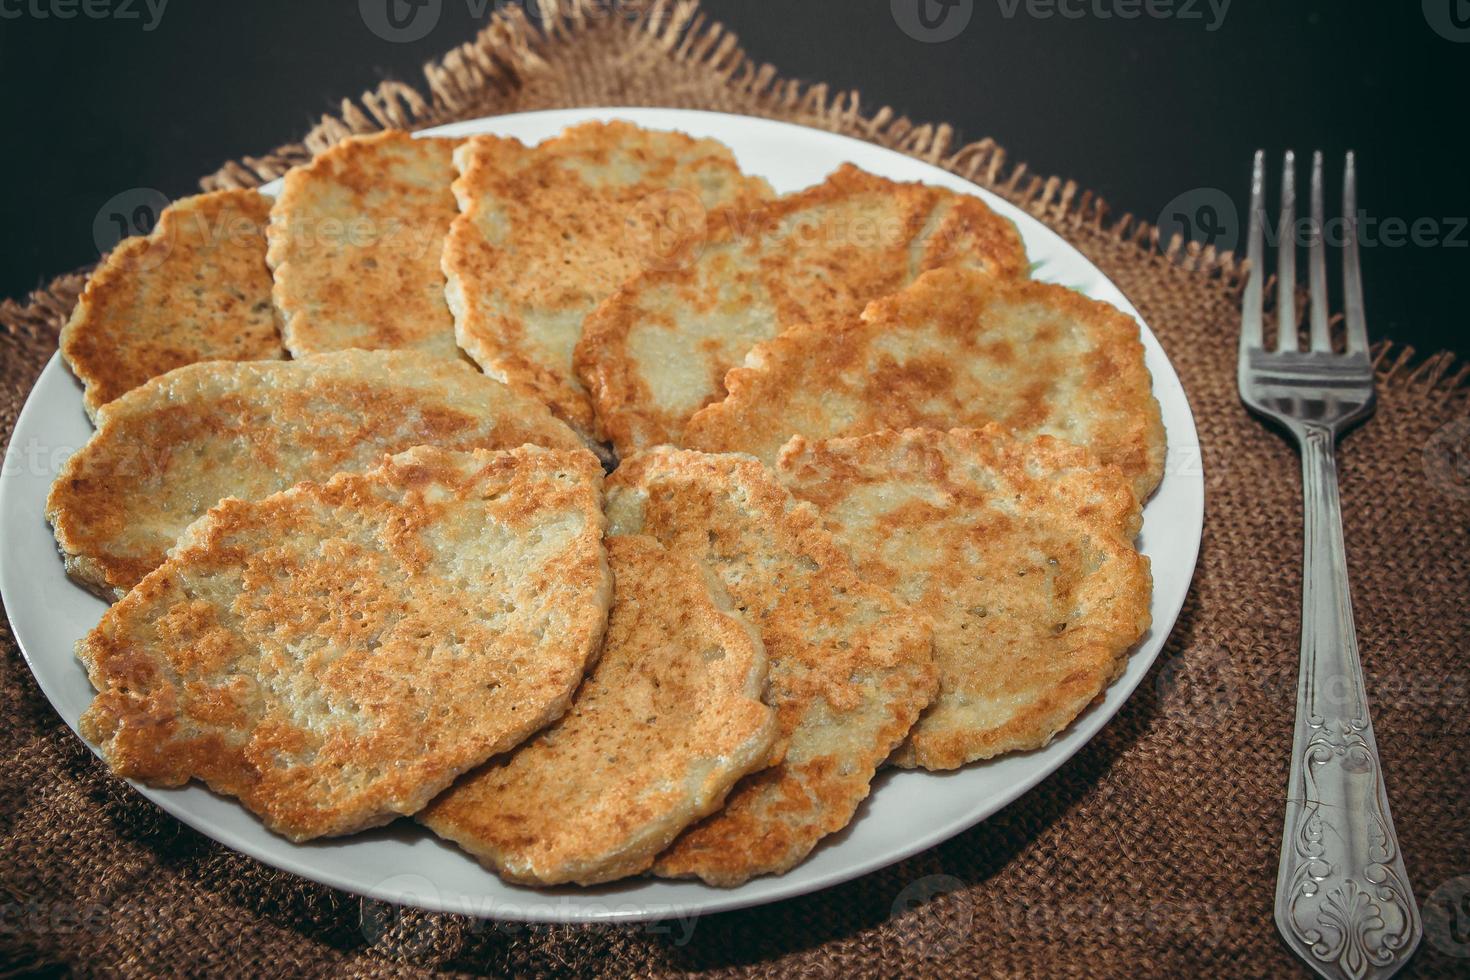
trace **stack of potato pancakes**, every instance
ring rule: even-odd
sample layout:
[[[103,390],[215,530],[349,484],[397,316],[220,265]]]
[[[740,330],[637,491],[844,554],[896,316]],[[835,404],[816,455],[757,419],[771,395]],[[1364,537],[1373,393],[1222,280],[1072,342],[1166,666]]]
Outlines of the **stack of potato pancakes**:
[[[409,816],[513,882],[591,884],[643,873],[729,886],[790,869],[851,820],[882,765],[942,770],[1045,745],[1109,685],[1149,625],[1151,572],[1135,546],[1143,502],[1162,478],[1165,439],[1135,320],[1110,306],[1033,279],[1018,231],[976,197],[841,167],[820,184],[779,198],[718,142],[612,122],[580,125],[533,147],[505,137],[415,138],[399,131],[348,139],[287,174],[277,197],[230,189],[176,202],[148,236],[125,241],[97,268],[60,342],[97,430],[56,479],[47,510],[70,575],[114,604],[76,649],[98,693],[81,726],[117,774],[161,787],[202,780],[293,841],[351,833]]]

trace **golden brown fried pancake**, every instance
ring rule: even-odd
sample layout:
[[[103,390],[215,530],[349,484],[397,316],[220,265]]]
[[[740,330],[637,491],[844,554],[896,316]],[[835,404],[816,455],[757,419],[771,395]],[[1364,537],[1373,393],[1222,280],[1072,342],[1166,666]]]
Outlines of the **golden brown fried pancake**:
[[[304,483],[259,501],[224,500],[186,531],[170,558],[109,611],[76,650],[99,693],[80,724],[117,774],[159,786],[179,786],[194,777],[241,801],[275,831],[295,841],[359,831],[417,811],[461,773],[514,746],[564,711],[604,631],[612,585],[602,546],[601,471],[591,454],[526,447],[506,452],[457,453],[421,446],[392,458],[368,474],[340,474],[324,484]]]
[[[285,344],[294,357],[353,348],[418,350],[453,358],[459,357],[439,263],[443,240],[457,211],[451,186],[455,173],[451,157],[458,140],[414,137],[398,130],[349,138],[286,174],[270,216],[268,261],[274,274],[274,300],[283,318]]]
[[[761,702],[767,674],[764,651],[756,632],[734,609],[722,586],[694,559],[672,555],[647,536],[613,536],[605,541],[614,578],[614,602],[603,651],[576,695],[570,710],[555,724],[507,756],[467,776],[418,815],[436,834],[454,841],[509,880],[532,884],[599,883],[643,872],[684,827],[717,809],[739,777],[766,765],[777,733],[774,711]]]
[[[785,760],[738,783],[721,811],[685,832],[653,865],[656,875],[699,878],[710,884],[733,887],[759,874],[784,872],[800,862],[822,838],[845,827],[866,795],[875,769],[900,744],[938,687],[928,626],[887,591],[864,582],[810,506],[797,503],[760,462],[746,456],[714,456],[663,447],[625,459],[607,484],[610,533],[654,535],[674,554],[702,559],[722,582],[738,608],[759,628],[770,660],[769,703],[776,709]]]
[[[697,413],[682,436],[685,445],[704,450],[749,452],[770,463],[793,433],[815,440],[909,427],[978,427],[994,421],[1018,436],[1045,434],[1092,449],[1103,462],[1119,466],[1142,501],[1162,477],[1166,441],[1136,322],[1113,307],[1060,286],[1025,280],[1003,280],[964,270],[939,270],[927,274],[906,291],[873,303],[860,317],[794,327],[750,352],[744,366],[728,373],[728,398]]]
[[[228,190],[184,198],[164,210],[150,235],[123,240],[103,261],[90,278],[59,340],[62,357],[85,386],[84,407],[94,419],[98,408],[157,375],[198,361],[276,359],[284,356],[275,311],[271,302],[271,276],[265,262],[264,229],[271,201],[253,190]]]
[[[516,140],[487,136],[471,139],[455,153],[460,176],[453,186],[463,214],[454,222],[442,256],[450,306],[455,312],[458,343],[488,374],[537,395],[583,434],[594,432],[591,404],[570,363],[586,314],[644,265],[661,263],[677,246],[678,238],[702,231],[706,209],[728,204],[750,207],[771,196],[765,181],[742,175],[730,150],[720,143],[613,121],[581,124],[529,150]]]
[[[898,184],[844,165],[820,185],[781,199],[756,214],[728,209],[710,216],[705,239],[681,253],[684,260],[645,270],[626,283],[588,318],[575,357],[577,371],[593,396],[601,434],[622,454],[660,443],[676,443],[693,412],[724,395],[724,376],[752,347],[790,325],[858,315],[868,301],[898,291],[928,269],[958,265],[1008,277],[1026,272],[1023,245],[1014,227],[977,198],[921,184]]]
[[[1017,442],[992,425],[982,430],[906,430],[810,444],[796,436],[781,454],[777,476],[798,497],[814,504],[865,580],[889,589],[932,623],[941,692],[893,760],[902,766],[950,769],[1004,752],[1044,747],[1123,670],[1129,650],[1150,626],[1150,565],[1131,544],[1141,525],[1141,511],[1129,483],[1116,467],[1100,465],[1088,451],[1047,437]]]
[[[259,499],[306,479],[321,481],[338,472],[370,468],[385,454],[425,443],[456,449],[511,448],[528,443],[573,450],[583,444],[539,403],[481,375],[468,364],[417,352],[345,351],[289,362],[216,362],[189,366],[152,380],[105,407],[98,415],[98,429],[85,446],[69,458],[48,497],[47,509],[70,574],[106,598],[119,597],[161,562],[183,528],[225,496]]]

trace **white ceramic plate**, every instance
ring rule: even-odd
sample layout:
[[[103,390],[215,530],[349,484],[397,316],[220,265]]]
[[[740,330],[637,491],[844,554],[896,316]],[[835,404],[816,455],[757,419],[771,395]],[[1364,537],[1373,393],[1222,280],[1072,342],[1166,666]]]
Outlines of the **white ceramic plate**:
[[[1169,441],[1166,477],[1146,508],[1141,547],[1153,563],[1152,629],[1104,697],[1044,750],[1013,755],[946,774],[884,771],[850,828],[822,843],[805,863],[781,877],[764,877],[727,891],[696,883],[637,879],[601,888],[534,890],[507,885],[450,845],[406,821],[378,831],[327,842],[296,846],[270,833],[240,805],[196,785],[175,790],[135,789],[199,832],[261,861],[334,887],[394,903],[486,917],[539,921],[632,921],[693,916],[770,902],[837,884],[936,845],[995,813],[1057,769],[1109,721],[1146,674],[1175,622],[1193,574],[1203,520],[1203,477],[1193,416],[1178,379],[1155,337],[1139,322]],[[67,455],[85,443],[91,431],[81,405],[81,388],[55,356],[33,389],[17,424],[0,477],[0,589],[18,642],[42,690],[73,730],[94,692],[72,652],[76,641],[97,623],[105,604],[67,579],[44,515],[45,494]],[[435,134],[496,133],[535,142],[589,119],[623,118],[650,128],[679,130],[728,143],[746,171],[766,177],[778,192],[792,191],[819,181],[844,161],[896,180],[918,180],[978,195],[1018,225],[1038,278],[1061,283],[1138,315],[1119,290],[1064,240],[1015,206],[943,170],[862,141],[789,124],[726,114],[657,109],[581,109],[511,115],[442,127]]]

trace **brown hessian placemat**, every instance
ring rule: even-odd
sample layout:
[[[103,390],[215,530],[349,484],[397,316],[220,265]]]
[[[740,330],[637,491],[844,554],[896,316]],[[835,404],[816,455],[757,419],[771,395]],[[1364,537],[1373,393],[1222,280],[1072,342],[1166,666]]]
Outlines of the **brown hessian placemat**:
[[[1160,663],[1114,720],[1057,774],[979,827],[898,865],[803,899],[681,923],[610,928],[532,927],[389,907],[325,888],[239,855],[180,825],[108,773],[47,705],[6,630],[0,638],[0,959],[14,972],[69,966],[80,973],[398,974],[440,969],[500,975],[717,972],[801,975],[1305,976],[1278,938],[1271,914],[1295,691],[1299,619],[1300,487],[1294,449],[1241,410],[1233,374],[1241,269],[1231,256],[1169,241],[1065,180],[1036,177],[988,140],[961,145],[948,125],[916,125],[886,109],[866,112],[857,95],[794,83],[744,56],[735,38],[688,3],[651,3],[631,17],[628,1],[576,0],[532,19],[514,7],[496,14],[477,38],[426,67],[422,88],[389,81],[321,121],[301,143],[228,165],[202,182],[205,187],[258,185],[345,134],[535,109],[584,105],[673,105],[775,117],[867,139],[947,168],[1017,202],[1079,246],[1139,307],[1176,365],[1197,417],[1202,451],[1177,455],[1205,468],[1208,512],[1198,574]],[[1425,942],[1404,976],[1470,975],[1470,519],[1470,436],[1464,365],[1378,347],[1381,404],[1373,421],[1346,440],[1340,456],[1352,579],[1362,650],[1396,823],[1427,924]],[[1,416],[7,433],[84,280],[77,272],[22,301],[0,304]]]

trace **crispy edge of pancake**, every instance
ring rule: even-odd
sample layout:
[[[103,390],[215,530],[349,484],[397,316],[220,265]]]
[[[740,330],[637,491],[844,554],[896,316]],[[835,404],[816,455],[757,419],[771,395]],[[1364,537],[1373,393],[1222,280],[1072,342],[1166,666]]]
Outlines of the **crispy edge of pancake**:
[[[61,356],[84,387],[83,406],[94,422],[99,408],[151,378],[190,363],[220,359],[278,359],[284,357],[279,319],[272,304],[267,311],[269,330],[243,331],[241,323],[232,318],[223,339],[216,343],[190,343],[169,333],[173,324],[162,310],[148,310],[140,317],[131,310],[145,284],[174,295],[192,287],[199,265],[183,261],[210,255],[228,278],[213,284],[246,290],[253,284],[239,274],[252,265],[257,266],[257,300],[270,304],[271,278],[265,262],[265,229],[271,201],[251,188],[211,192],[182,199],[164,209],[150,235],[124,239],[102,261],[89,278],[59,337]],[[248,221],[258,233],[248,235],[237,222]],[[131,320],[122,330],[114,320],[121,315]],[[202,232],[204,241],[195,241],[192,233]],[[218,312],[205,311],[207,316],[218,317]]]
[[[802,862],[821,839],[846,827],[867,795],[876,769],[904,739],[939,688],[929,626],[888,592],[863,581],[810,505],[796,501],[761,462],[747,456],[705,454],[663,447],[633,455],[608,480],[609,533],[652,533],[674,552],[702,557],[761,632],[770,659],[769,702],[776,708],[780,731],[776,765],[746,777],[730,794],[723,809],[688,829],[654,862],[653,873],[663,877],[697,877],[711,885],[734,887],[759,874],[782,873]],[[771,534],[781,572],[742,582],[712,550],[735,545],[748,526]],[[749,516],[736,528],[711,526],[709,514],[662,513],[682,495],[705,499],[726,493]],[[806,616],[805,626],[826,626],[831,636],[815,644],[791,616]],[[784,599],[797,576],[812,584],[799,598]],[[886,695],[877,706],[867,696],[875,691]],[[851,730],[856,722],[870,725],[859,736]],[[820,592],[825,601],[813,605],[813,592]],[[770,608],[751,609],[759,601]]]
[[[944,509],[957,516],[967,498],[978,503],[973,512],[980,520],[1002,499],[1027,522],[1013,534],[1025,534],[1032,520],[1042,517],[1077,534],[1089,551],[1107,558],[1107,570],[1096,569],[1079,579],[1078,606],[1089,610],[1081,623],[1070,621],[1062,644],[1067,666],[1058,683],[997,726],[975,726],[944,695],[959,690],[945,664],[965,665],[963,649],[945,650],[945,635],[958,636],[939,617],[948,611],[940,595],[940,608],[920,609],[934,621],[941,693],[890,760],[901,767],[946,770],[1003,753],[1043,747],[1085,710],[1125,668],[1131,650],[1149,627],[1152,584],[1148,558],[1139,554],[1132,543],[1142,525],[1141,507],[1126,477],[1114,466],[1102,464],[1087,450],[1044,435],[1028,441],[1011,438],[997,425],[980,429],[883,431],[859,437],[812,443],[797,435],[783,448],[776,470],[784,486],[825,514],[825,523],[867,577],[879,581],[912,575],[912,568],[894,568],[881,557],[871,524],[846,529],[834,515],[834,506],[851,495],[903,475],[925,482],[940,494]],[[971,465],[981,471],[977,478],[964,472]]]
[[[97,692],[79,727],[119,775],[167,788],[199,779],[217,792],[236,797],[276,832],[296,842],[366,829],[418,811],[462,773],[515,744],[562,714],[602,638],[613,585],[603,547],[602,472],[589,453],[526,446],[515,450],[460,453],[422,446],[385,459],[376,470],[303,483],[259,501],[224,500],[186,530],[172,556],[109,611],[75,650]],[[437,644],[431,604],[395,612],[393,596],[383,597],[385,635],[371,640],[373,604],[358,610],[366,619],[346,613],[363,584],[343,581],[324,551],[318,557],[320,585],[300,582],[269,548],[242,554],[240,540],[262,535],[285,544],[294,530],[321,525],[368,534],[410,577],[433,565],[417,532],[433,526],[435,506],[456,501],[498,511],[505,527],[524,522],[534,536],[546,522],[576,513],[581,520],[544,566],[533,566],[512,595],[536,594],[546,583],[560,590],[546,605],[566,612],[552,648],[541,650],[546,674],[510,680],[489,661],[438,677],[425,642]],[[310,635],[330,630],[323,656],[292,656],[292,641],[278,635],[291,619],[255,625],[278,636],[275,646],[255,647],[243,622],[268,614],[270,591],[252,597],[266,606],[238,606],[250,576],[280,578],[324,603],[340,598],[342,615],[334,622],[295,624]],[[252,673],[235,671],[241,656],[285,657],[279,676],[289,681],[312,676],[315,685],[290,684],[286,693],[265,690]],[[405,701],[399,661],[407,656],[430,671],[431,689]],[[419,724],[394,728],[393,712],[408,707],[425,711]],[[310,750],[312,734],[321,739],[309,763],[283,767],[282,758]],[[210,576],[226,576],[225,596],[207,599]],[[351,718],[377,721],[368,730],[340,723],[339,707]],[[498,697],[503,710],[487,715],[480,706]],[[149,650],[147,642],[154,632],[165,647]],[[436,733],[430,710],[449,727]],[[346,671],[341,664],[355,654],[361,662]],[[561,576],[550,584],[540,580],[548,570]],[[289,606],[302,600],[278,595]]]
[[[540,365],[517,353],[506,353],[491,341],[494,332],[482,303],[470,297],[469,271],[490,247],[478,227],[485,215],[493,186],[520,173],[532,160],[535,149],[514,138],[480,134],[466,140],[455,150],[454,159],[458,175],[451,185],[459,210],[449,228],[441,255],[441,268],[446,280],[446,301],[453,315],[456,344],[488,375],[530,393],[548,404],[554,413],[590,440],[595,432],[590,404]]]
[[[613,444],[620,456],[661,443],[675,444],[689,418],[656,406],[645,374],[629,349],[634,331],[644,323],[669,318],[665,312],[644,309],[643,296],[650,292],[699,284],[702,259],[731,247],[758,245],[766,259],[778,254],[796,262],[801,250],[789,243],[783,252],[765,240],[783,240],[782,224],[812,210],[831,206],[863,194],[888,193],[924,203],[923,211],[908,216],[915,224],[907,241],[926,241],[924,261],[941,267],[961,260],[956,251],[959,241],[983,242],[979,256],[992,274],[1005,278],[1025,276],[1029,268],[1023,243],[1014,224],[990,208],[981,198],[917,182],[894,182],[845,163],[820,183],[753,209],[721,208],[709,213],[704,240],[688,244],[685,259],[644,270],[603,301],[584,323],[584,334],[574,353],[574,367],[590,395],[596,412],[599,436]],[[736,363],[718,366],[709,380],[709,403],[724,396],[723,374]],[[773,310],[778,331],[806,319],[822,319],[779,308]],[[936,229],[928,223],[947,201],[950,206]],[[776,297],[773,304],[789,307],[793,301]]]
[[[208,411],[226,397],[255,396],[265,403],[293,379],[302,388],[341,381],[374,383],[397,392],[401,389],[405,371],[417,372],[415,389],[439,388],[445,404],[455,404],[454,389],[459,384],[487,386],[485,394],[517,412],[518,424],[537,435],[533,441],[557,449],[583,448],[582,441],[539,402],[482,375],[467,363],[413,351],[368,351],[355,349],[288,361],[210,362],[189,365],[152,379],[103,407],[98,413],[96,429],[81,450],[70,455],[48,493],[46,511],[70,577],[108,601],[118,599],[164,559],[164,549],[141,559],[111,553],[94,528],[118,492],[128,491],[155,466],[165,465],[173,452],[190,440],[181,438],[159,449],[140,445],[127,434],[135,419],[154,413],[174,419],[188,406],[193,405],[200,428],[195,444],[208,437],[212,421]],[[211,381],[221,374],[230,382],[217,391],[209,389]]]
[[[648,536],[611,536],[604,540],[614,577],[614,599],[602,652],[563,718],[513,752],[468,775],[418,815],[419,821],[467,851],[508,880],[525,884],[597,884],[640,873],[689,824],[717,810],[740,777],[767,765],[777,732],[775,712],[761,701],[768,671],[758,632],[740,615],[714,575],[697,560],[673,555]],[[589,801],[585,787],[600,777],[610,782]]]
[[[545,401],[556,414],[590,439],[595,438],[596,428],[591,400],[570,363],[565,376],[514,344],[514,337],[529,332],[524,319],[509,309],[493,309],[475,281],[495,279],[506,250],[487,241],[479,226],[496,214],[495,199],[508,194],[533,199],[518,182],[563,162],[591,163],[610,152],[636,145],[642,152],[667,155],[668,148],[682,152],[704,150],[728,166],[723,176],[729,186],[727,204],[744,209],[765,203],[772,195],[766,180],[742,173],[730,149],[716,140],[692,137],[683,132],[645,128],[622,120],[578,124],[531,148],[510,137],[474,136],[456,149],[455,162],[460,174],[452,185],[460,210],[446,239],[442,257],[448,303],[454,313],[456,338],[461,348],[490,375],[520,387]],[[618,195],[636,194],[645,200],[672,189],[646,179],[636,185],[618,185]],[[561,230],[548,224],[544,220],[531,222],[531,230],[554,240]],[[531,191],[537,197],[558,192],[552,186]],[[541,288],[554,292],[563,288],[561,283],[544,283]],[[523,228],[513,243],[525,246]],[[705,205],[697,200],[692,204],[702,216]],[[691,206],[679,197],[672,203]]]
[[[683,445],[708,452],[748,452],[772,465],[787,439],[798,434],[814,440],[862,435],[872,431],[929,426],[943,429],[984,426],[994,420],[977,411],[972,416],[932,420],[916,416],[866,386],[868,373],[844,371],[841,366],[867,356],[872,344],[891,341],[911,323],[920,323],[935,308],[948,312],[978,308],[998,292],[1009,292],[1014,299],[1049,303],[1089,331],[1108,367],[1111,389],[1124,394],[1133,406],[1125,428],[1109,433],[1109,446],[1089,446],[1105,462],[1117,465],[1129,476],[1139,500],[1146,500],[1162,479],[1166,454],[1166,436],[1137,321],[1113,306],[1058,285],[1023,279],[1002,279],[957,269],[931,270],[904,291],[870,303],[860,317],[792,326],[751,350],[743,365],[726,374],[727,397],[696,412],[682,434]],[[820,392],[849,393],[862,404],[882,408],[882,414],[850,422],[832,421],[804,411],[801,422],[777,421],[781,407],[820,399]]]
[[[461,140],[445,137],[417,137],[403,130],[391,129],[376,133],[346,137],[285,174],[266,227],[266,260],[273,277],[272,298],[281,321],[284,347],[296,358],[348,349],[418,349],[444,356],[458,355],[452,316],[446,304],[432,311],[444,338],[436,341],[434,330],[407,337],[399,336],[398,324],[408,321],[403,309],[419,304],[415,286],[409,284],[407,301],[393,304],[394,325],[372,323],[368,344],[341,344],[330,338],[331,331],[311,322],[313,304],[348,306],[359,294],[352,281],[315,274],[298,274],[297,265],[312,259],[344,262],[353,251],[378,263],[371,277],[374,281],[389,281],[395,253],[419,247],[415,240],[430,224],[422,219],[395,225],[394,218],[361,211],[349,220],[321,216],[313,196],[330,187],[365,193],[382,188],[385,177],[373,167],[384,147],[422,149],[429,155],[442,154],[445,170],[443,212],[438,217],[446,234],[456,211],[451,189],[453,169],[450,157]],[[334,251],[316,240],[338,225],[342,240],[359,233],[376,237],[372,251],[359,245]],[[443,234],[432,244],[425,238],[422,263],[441,286],[439,260]],[[334,297],[322,296],[324,288],[338,292]],[[334,318],[350,310],[334,310]],[[433,292],[442,302],[442,290]],[[355,231],[354,222],[366,223]],[[374,318],[379,306],[368,311]]]

